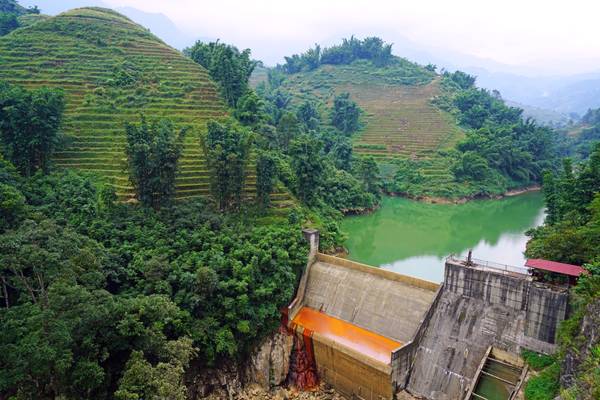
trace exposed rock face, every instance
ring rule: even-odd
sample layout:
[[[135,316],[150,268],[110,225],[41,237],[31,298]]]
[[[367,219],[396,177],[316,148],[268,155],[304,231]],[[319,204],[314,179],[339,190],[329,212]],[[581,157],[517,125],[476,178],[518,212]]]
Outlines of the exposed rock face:
[[[239,369],[235,364],[225,364],[213,369],[191,366],[186,373],[187,378],[188,398],[193,400],[205,398],[209,395],[214,398],[221,398],[225,399],[234,397],[238,393],[242,392],[243,383]]]
[[[218,399],[229,399],[238,398],[243,392],[245,387],[251,384],[259,385],[265,392],[284,383],[288,373],[293,342],[293,336],[288,334],[284,330],[280,330],[267,338],[250,357],[245,365],[237,365],[233,363],[222,364],[219,368],[208,368],[192,365],[187,372],[188,397],[195,400],[208,397]]]
[[[577,338],[577,349],[569,348],[566,353],[561,366],[561,375],[560,379],[562,387],[570,387],[578,383],[576,377],[582,366],[582,362],[588,358],[595,347],[600,346],[600,299],[597,299],[587,306],[584,317],[581,324],[579,334]]]
[[[293,343],[293,336],[281,331],[267,338],[254,355],[250,359],[245,374],[247,383],[255,383],[266,389],[281,385],[285,380],[288,374]]]

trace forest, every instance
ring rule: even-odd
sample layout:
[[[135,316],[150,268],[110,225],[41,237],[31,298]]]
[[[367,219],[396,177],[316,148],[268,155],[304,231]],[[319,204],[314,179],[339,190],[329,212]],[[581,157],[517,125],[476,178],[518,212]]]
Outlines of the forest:
[[[545,196],[547,215],[544,225],[528,232],[531,238],[526,251],[527,256],[533,258],[542,258],[585,266],[589,274],[581,277],[572,294],[572,309],[570,318],[564,322],[558,335],[560,346],[560,350],[555,358],[549,358],[539,375],[529,381],[526,390],[527,399],[536,400],[554,399],[559,394],[563,399],[598,398],[600,394],[600,353],[598,345],[588,336],[583,328],[584,322],[598,327],[598,310],[600,300],[600,144],[596,144],[588,160],[580,164],[573,164],[570,159],[565,159],[562,170],[556,173],[548,172],[544,175],[543,191]]]

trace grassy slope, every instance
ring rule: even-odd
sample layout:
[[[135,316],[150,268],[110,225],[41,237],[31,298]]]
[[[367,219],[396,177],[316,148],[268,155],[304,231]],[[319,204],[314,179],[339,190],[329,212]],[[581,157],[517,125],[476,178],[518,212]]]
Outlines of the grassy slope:
[[[457,125],[454,117],[432,105],[430,100],[440,94],[439,79],[432,73],[416,65],[401,59],[395,67],[377,68],[366,62],[356,62],[350,65],[336,66],[325,65],[313,71],[289,75],[283,87],[293,93],[296,102],[315,97],[330,105],[335,95],[344,92],[349,92],[351,96],[365,112],[363,119],[364,128],[354,138],[354,149],[357,154],[375,156],[380,162],[383,170],[393,175],[393,164],[395,160],[409,159],[418,160],[421,172],[436,184],[445,184],[453,179],[448,169],[447,161],[438,156],[437,151],[446,148],[452,147],[464,134]]]
[[[96,8],[84,8],[73,10],[17,30],[0,39],[0,79],[28,87],[49,86],[64,88],[66,94],[67,106],[63,129],[69,145],[55,156],[55,165],[93,171],[108,178],[113,182],[120,197],[125,199],[133,194],[126,170],[124,125],[126,121],[137,122],[142,112],[150,119],[164,117],[172,119],[178,127],[188,126],[192,128],[188,133],[177,179],[177,198],[207,195],[209,190],[209,179],[198,139],[208,120],[226,116],[226,108],[206,70],[165,44],[142,27],[114,11]],[[255,189],[255,168],[248,168],[246,196],[253,196]],[[127,85],[116,83],[123,74],[134,75],[134,82]],[[275,194],[276,199],[286,200],[284,194]]]

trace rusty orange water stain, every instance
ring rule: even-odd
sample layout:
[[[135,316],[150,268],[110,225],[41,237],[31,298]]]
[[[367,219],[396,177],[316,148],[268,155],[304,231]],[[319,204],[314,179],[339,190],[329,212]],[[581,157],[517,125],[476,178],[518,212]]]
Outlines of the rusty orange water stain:
[[[390,363],[392,351],[401,346],[402,343],[393,340],[339,319],[332,317],[313,309],[304,306],[295,317],[292,321],[298,325],[311,330],[325,337],[384,363]]]

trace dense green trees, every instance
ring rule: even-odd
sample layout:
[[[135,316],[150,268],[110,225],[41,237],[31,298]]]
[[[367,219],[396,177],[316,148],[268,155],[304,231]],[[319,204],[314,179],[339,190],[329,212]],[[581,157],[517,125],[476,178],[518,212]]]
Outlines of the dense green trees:
[[[201,366],[241,357],[279,322],[279,308],[288,303],[306,259],[307,250],[298,225],[282,221],[276,226],[260,226],[250,217],[220,215],[204,201],[184,202],[157,211],[140,205],[115,204],[105,208],[101,193],[107,188],[94,178],[70,172],[21,179],[13,175],[8,164],[0,164],[0,180],[27,200],[20,223],[0,232],[0,358],[0,394],[21,398],[95,398],[99,399],[184,398],[184,372],[190,360]]]
[[[313,202],[317,197],[322,183],[324,171],[323,170],[321,151],[321,143],[304,134],[291,142],[289,153],[291,157],[291,165],[295,173],[297,180],[297,186],[295,189],[300,199],[309,203]]]
[[[237,210],[241,205],[245,180],[247,162],[250,154],[250,148],[252,141],[252,135],[245,129],[229,119],[224,123],[210,121],[207,126],[208,130],[201,140],[201,144],[206,157],[211,176],[211,190],[220,210]]]
[[[0,36],[3,36],[20,27],[20,24],[18,20],[18,16],[29,13],[35,14],[39,14],[39,9],[35,6],[27,9],[19,5],[16,1],[12,0],[0,0]]]
[[[296,114],[298,119],[304,126],[306,130],[313,131],[318,130],[320,126],[321,122],[321,117],[317,107],[314,103],[309,101],[306,101],[299,106]]]
[[[544,225],[529,232],[531,239],[527,246],[526,255],[533,258],[542,258],[585,266],[589,273],[579,278],[577,286],[572,291],[570,318],[562,323],[559,335],[560,350],[557,363],[552,367],[556,370],[567,368],[572,376],[561,379],[561,383],[568,382],[569,387],[561,389],[561,397],[568,399],[592,399],[600,395],[600,381],[598,375],[600,364],[599,340],[586,334],[582,325],[585,316],[593,324],[597,319],[597,309],[600,302],[600,144],[597,144],[588,161],[576,166],[567,159],[560,174],[545,173],[543,186],[548,214]],[[553,390],[536,391],[539,399],[554,399],[558,394],[558,384],[554,384]],[[527,389],[533,392],[540,384],[541,378],[533,378]]]
[[[0,36],[5,35],[18,28],[20,25],[17,18],[17,15],[13,13],[0,12]]]
[[[466,137],[457,144],[456,151],[445,152],[444,156],[448,158],[450,169],[456,182],[474,195],[500,194],[511,188],[522,187],[541,183],[544,170],[554,170],[558,154],[555,133],[548,128],[536,125],[532,120],[522,120],[522,109],[506,106],[499,94],[475,87],[475,78],[467,74],[458,71],[454,73],[445,73],[443,80],[444,94],[434,100],[437,105],[454,114],[466,133]]]
[[[130,181],[133,183],[138,200],[148,206],[159,208],[170,201],[174,195],[175,183],[175,176],[177,171],[178,161],[182,153],[183,143],[186,130],[182,129],[179,133],[175,134],[172,122],[164,119],[150,123],[142,116],[140,125],[126,124],[126,133],[127,143],[125,151],[127,156]]]
[[[384,66],[393,62],[394,58],[391,52],[392,48],[392,44],[387,44],[381,39],[377,37],[368,37],[362,40],[356,38],[353,36],[349,39],[343,39],[342,43],[322,50],[320,46],[316,45],[305,52],[301,54],[295,54],[289,57],[285,57],[286,62],[281,68],[286,72],[291,74],[303,71],[310,71],[315,69],[324,64],[334,65],[349,64],[357,60],[368,60],[377,66]]]
[[[29,176],[39,169],[48,172],[50,158],[59,141],[59,130],[65,105],[63,92],[57,89],[43,88],[29,90],[0,82],[0,136],[5,157],[13,163],[22,174]]]
[[[350,93],[341,93],[334,98],[333,108],[331,114],[331,123],[342,132],[349,135],[355,132],[359,129],[359,122],[360,110],[357,104],[350,99]]]
[[[250,59],[250,49],[240,52],[236,47],[222,43],[218,41],[209,43],[208,44],[198,41],[192,47],[185,50],[185,53],[189,55],[194,61],[206,68],[213,79],[220,84],[222,94],[227,103],[232,107],[236,106],[238,101],[248,90],[248,80],[257,63]]]
[[[256,162],[257,178],[256,186],[257,190],[257,201],[260,207],[264,210],[270,205],[270,196],[275,186],[277,175],[277,171],[276,160],[273,154],[265,151],[259,154]]]

